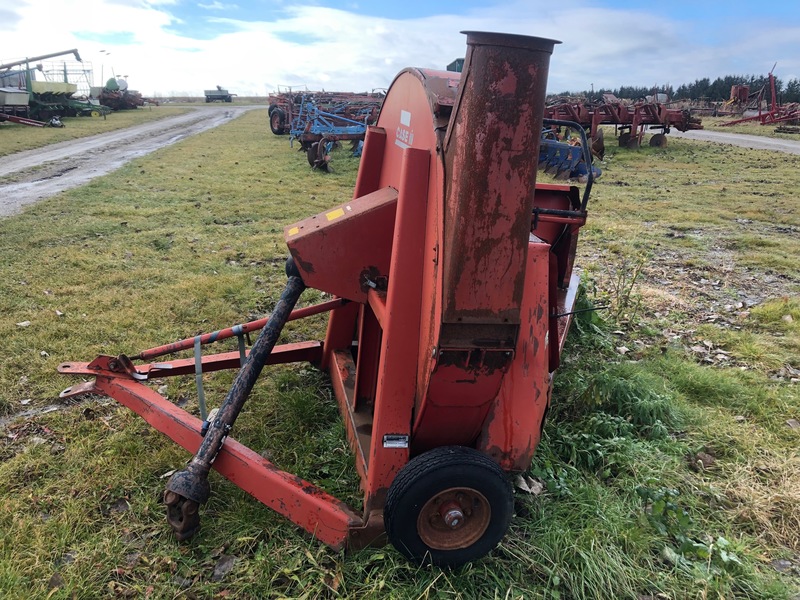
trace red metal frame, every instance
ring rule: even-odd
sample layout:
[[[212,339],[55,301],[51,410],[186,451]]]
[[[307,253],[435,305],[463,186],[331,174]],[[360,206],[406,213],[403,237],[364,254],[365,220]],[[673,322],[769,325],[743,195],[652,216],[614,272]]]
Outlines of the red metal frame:
[[[325,543],[337,549],[342,549],[352,530],[361,527],[361,518],[344,504],[315,486],[295,476],[280,470],[257,453],[228,437],[214,464],[215,470],[266,505],[291,519]],[[90,393],[105,395],[111,397],[140,415],[152,426],[191,453],[196,452],[202,440],[200,432],[202,421],[173,404],[147,386],[132,379],[121,375],[112,368],[114,359],[102,356],[89,365],[77,364],[65,364],[58,367],[61,373],[95,376],[94,381],[65,390],[61,397],[68,397]],[[302,504],[303,511],[296,511],[297,504]],[[158,376],[174,374],[168,371]]]
[[[623,145],[634,147],[641,145],[646,128],[659,129],[666,133],[673,127],[681,131],[703,129],[700,119],[691,116],[688,110],[674,109],[658,102],[639,102],[627,105],[611,94],[604,94],[602,103],[595,105],[579,102],[556,102],[546,107],[545,118],[558,119],[576,122],[589,130],[591,138],[595,138],[600,125],[616,125],[628,134]]]
[[[47,123],[28,118],[2,112],[0,112],[0,118],[0,122],[7,121],[19,124],[37,127],[44,127]],[[0,111],[2,111],[5,107],[0,105]],[[17,107],[11,107],[12,109]],[[25,109],[27,112],[27,107]]]
[[[752,121],[759,121],[761,125],[771,125],[776,123],[796,120],[800,119],[800,106],[796,103],[778,107],[775,78],[771,71],[769,74],[769,82],[771,94],[770,108],[767,112],[762,112],[761,103],[761,95],[759,95],[758,102],[758,114],[753,116],[725,122],[717,124],[720,126],[729,126]]]
[[[527,469],[538,443],[550,397],[552,374],[559,362],[579,283],[573,270],[578,232],[587,216],[576,187],[535,184],[550,40],[492,34],[471,34],[465,73],[411,69],[401,71],[387,94],[377,126],[369,128],[353,200],[285,228],[286,242],[304,284],[340,296],[331,301],[293,311],[289,319],[331,311],[325,340],[275,346],[266,364],[308,361],[327,371],[343,418],[365,496],[360,514],[312,484],[282,470],[227,436],[212,468],[333,548],[354,548],[383,542],[383,510],[388,489],[399,470],[415,456],[440,445],[467,445],[484,453],[509,472]],[[201,443],[201,421],[158,395],[145,382],[149,379],[195,373],[197,358],[136,365],[128,357],[100,357],[89,363],[65,363],[58,368],[61,373],[95,377],[95,381],[64,390],[62,398],[97,392],[117,399],[192,453]],[[264,319],[139,352],[135,360],[147,360],[265,327]],[[230,352],[200,357],[201,372],[240,367],[240,353]],[[526,103],[513,102],[522,93]],[[498,81],[488,75],[504,73]]]

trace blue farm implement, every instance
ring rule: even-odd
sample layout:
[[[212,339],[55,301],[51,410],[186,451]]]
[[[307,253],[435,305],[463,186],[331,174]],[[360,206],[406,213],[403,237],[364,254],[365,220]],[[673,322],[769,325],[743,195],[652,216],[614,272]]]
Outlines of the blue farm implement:
[[[573,122],[549,119],[544,119],[538,162],[538,168],[557,180],[568,180],[573,179],[585,184],[589,181],[590,169],[592,181],[598,179],[601,174],[601,170],[592,164],[592,156],[595,151],[593,146],[589,146],[585,130],[578,124]],[[578,138],[571,137],[567,133],[564,137],[560,133],[560,127],[572,129],[578,133]],[[599,136],[602,143],[602,129]]]
[[[290,132],[290,144],[295,140],[300,141],[301,149],[306,152],[309,163],[314,169],[328,170],[331,150],[337,142],[349,140],[353,142],[354,153],[359,147],[359,142],[363,142],[372,111],[366,108],[353,116],[360,117],[360,120],[343,116],[346,106],[332,107],[339,113],[323,110],[311,100],[304,100],[300,105],[300,109],[297,116],[292,120]]]
[[[331,149],[340,141],[351,141],[353,153],[359,153],[369,125],[375,122],[384,96],[382,93],[360,94],[346,93],[308,92],[298,93],[286,92],[271,96],[269,109],[270,129],[276,135],[290,134],[290,144],[298,139],[302,151],[306,153],[310,165],[315,169],[328,170]]]

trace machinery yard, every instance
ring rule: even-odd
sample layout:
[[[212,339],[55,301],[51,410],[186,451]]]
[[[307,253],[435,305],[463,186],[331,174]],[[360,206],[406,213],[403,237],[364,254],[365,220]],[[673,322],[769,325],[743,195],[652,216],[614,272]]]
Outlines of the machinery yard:
[[[130,89],[126,78],[113,76],[95,87],[92,63],[83,59],[76,48],[68,50],[30,57],[0,64],[0,123],[7,122],[34,127],[64,127],[62,117],[104,117],[113,111],[131,110],[148,104],[159,104],[156,100],[145,98],[138,91]]]
[[[338,148],[332,173],[318,174],[274,129],[282,124],[266,106],[243,109],[223,104],[137,127],[174,128],[140,149],[129,137],[118,140],[122,166],[79,187],[55,185],[52,196],[40,201],[35,182],[66,180],[77,168],[66,153],[47,165],[10,151],[0,159],[0,191],[30,183],[29,207],[0,210],[1,272],[0,429],[0,527],[5,534],[0,557],[0,587],[24,597],[164,597],[637,598],[797,598],[800,576],[800,263],[800,155],[718,144],[677,136],[665,144],[613,144],[613,125],[595,123],[607,133],[601,179],[594,183],[588,206],[540,170],[540,187],[523,212],[541,242],[553,238],[554,222],[581,232],[580,244],[564,243],[556,261],[566,283],[550,295],[552,324],[575,318],[562,355],[547,355],[556,364],[552,402],[538,449],[493,442],[502,464],[517,464],[509,527],[495,549],[458,570],[416,565],[426,559],[412,550],[353,546],[352,529],[369,530],[368,520],[336,529],[342,507],[316,509],[325,521],[293,524],[304,496],[290,494],[295,511],[278,506],[287,520],[211,470],[212,495],[202,504],[203,526],[189,542],[176,542],[165,519],[162,492],[190,455],[143,419],[104,395],[58,394],[70,384],[95,393],[85,362],[99,355],[155,357],[160,344],[186,339],[189,351],[171,363],[151,364],[151,379],[133,394],[151,403],[165,397],[174,422],[194,425],[201,412],[192,360],[193,337],[274,314],[284,287],[287,243],[313,214],[332,222],[339,207],[357,210],[354,187],[389,207],[426,179],[410,165],[389,174],[367,142],[362,159]],[[335,497],[356,512],[384,501],[368,478],[362,432],[339,417],[337,387],[346,387],[346,377],[302,363],[267,365],[230,436],[252,450],[252,462],[272,465],[315,485],[311,497]],[[326,338],[327,316],[319,314],[289,322],[279,340],[294,352],[312,352],[309,340]],[[203,377],[205,399],[219,407],[237,372],[216,369]],[[301,259],[320,248],[289,243],[305,281],[314,282],[351,261],[341,259],[315,271]],[[305,311],[345,294],[322,285],[306,291],[296,307]],[[367,273],[361,302],[379,312],[380,273]],[[111,395],[128,381],[106,364],[99,391]],[[573,260],[583,288],[574,311],[565,295]],[[371,249],[387,238],[349,233],[327,253],[356,241]],[[89,161],[111,161],[114,142],[85,139],[95,147]],[[460,439],[445,420],[419,439]],[[402,431],[376,421],[372,428],[402,446]],[[417,246],[427,268],[440,258],[429,242]],[[191,431],[175,434],[195,450],[203,438]],[[464,244],[459,257],[471,255],[467,231],[448,232]],[[501,360],[484,341],[480,364]],[[388,125],[395,153],[395,136],[411,117]],[[234,334],[219,350],[238,358]],[[391,460],[373,446],[370,465]],[[434,116],[441,119],[449,99],[442,93]],[[557,327],[539,332],[553,340],[567,332]],[[220,469],[230,477],[230,455],[222,454]],[[191,529],[171,512],[173,530]],[[477,189],[484,172],[466,172]],[[379,177],[358,174],[365,161]],[[635,138],[644,131],[639,120],[630,124]],[[451,565],[447,548],[434,562]],[[411,243],[397,260],[417,255]],[[381,345],[380,334],[358,345]],[[380,196],[389,184],[399,198]],[[414,134],[424,140],[423,127],[414,121]],[[469,223],[486,218],[473,210]],[[203,124],[213,130],[183,131]],[[538,163],[533,152],[526,173]]]

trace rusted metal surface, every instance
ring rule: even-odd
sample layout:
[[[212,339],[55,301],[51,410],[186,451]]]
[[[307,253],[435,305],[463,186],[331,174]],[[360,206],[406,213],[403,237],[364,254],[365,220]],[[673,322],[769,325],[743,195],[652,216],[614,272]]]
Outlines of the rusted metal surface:
[[[59,369],[66,373],[95,375],[96,381],[65,390],[65,396],[97,392],[116,398],[195,455],[188,467],[169,482],[166,498],[169,520],[179,536],[189,536],[198,526],[196,507],[208,497],[207,474],[211,467],[335,549],[384,543],[383,512],[397,474],[416,456],[444,445],[470,446],[510,472],[527,468],[535,451],[550,398],[552,372],[558,364],[579,280],[573,270],[578,234],[586,219],[586,201],[573,186],[535,184],[548,62],[555,42],[522,36],[470,33],[464,73],[407,68],[398,74],[384,100],[376,126],[369,128],[353,200],[285,228],[285,238],[297,269],[290,278],[289,305],[305,284],[336,296],[335,300],[290,313],[291,306],[278,306],[267,324],[258,321],[143,351],[135,359],[143,360],[264,327],[205,438],[199,432],[203,424],[140,383],[151,377],[238,367],[240,355],[233,352],[138,366],[125,357],[99,357],[89,365],[68,363]],[[311,361],[328,371],[364,492],[362,516],[307,482],[283,471],[226,436],[263,364],[293,360]],[[472,547],[490,528],[492,509],[488,496],[459,483],[439,493],[411,525],[429,549],[446,552]],[[331,310],[325,340],[274,347],[274,339],[262,346],[262,336],[276,338],[284,322],[299,313],[305,316]]]
[[[476,542],[484,534],[490,523],[492,512],[491,505],[483,494],[471,488],[461,487],[447,489],[431,498],[422,508],[419,514],[417,526],[421,539],[432,549],[446,550],[464,548]]]
[[[482,425],[477,447],[489,455],[505,470],[516,471],[527,470],[539,440],[543,418],[549,399],[550,368],[551,314],[554,309],[550,304],[550,295],[553,288],[549,267],[551,254],[549,245],[540,241],[531,241],[527,258],[525,287],[522,302],[523,335],[518,336],[514,354],[515,358],[502,382],[499,390]]]
[[[558,119],[577,122],[589,132],[593,142],[598,140],[599,125],[616,125],[620,131],[620,146],[639,147],[646,129],[657,129],[667,134],[672,128],[682,131],[694,130],[703,128],[701,120],[693,116],[688,110],[669,108],[665,103],[644,100],[633,102],[622,101],[612,94],[604,94],[601,102],[590,102],[570,100],[555,100],[545,107],[545,118]]]
[[[757,121],[762,125],[772,125],[783,122],[800,120],[800,104],[796,103],[792,103],[784,105],[778,105],[775,78],[771,71],[769,74],[769,83],[771,95],[769,110],[763,110],[762,104],[766,88],[762,88],[757,94],[755,105],[756,115],[725,122],[717,124],[719,126],[730,126],[746,122]]]
[[[441,281],[432,315],[434,334],[425,357],[429,356],[417,400],[413,444],[414,453],[442,444],[474,445],[516,360],[515,347],[522,331],[529,335],[521,311],[531,226],[537,165],[530,157],[538,154],[548,62],[555,42],[548,40],[475,34],[469,37],[465,68],[444,142],[444,171],[448,174],[440,200],[441,222],[435,234],[441,249]]]
[[[164,494],[164,502],[167,507],[167,520],[174,533],[177,540],[182,541],[187,539],[194,535],[200,528],[199,503],[188,499],[173,491],[166,491]]]
[[[538,156],[545,100],[548,65],[555,41],[518,36],[469,33],[467,39],[468,48],[460,86],[444,145],[446,170],[453,175],[447,185],[444,214],[445,222],[443,244],[448,250],[444,258],[444,323],[477,323],[496,326],[497,339],[504,339],[509,328],[519,324],[519,312],[524,283],[524,271],[537,165],[531,156]],[[487,328],[488,336],[496,335]]]
[[[263,318],[224,329],[200,335],[199,344],[205,345],[260,330],[267,324],[269,317]],[[197,336],[142,351],[132,358],[140,360],[147,360],[193,348],[198,341]],[[288,317],[287,322],[330,311],[348,302],[345,298],[339,298],[292,311]]]
[[[185,375],[196,373],[196,358],[189,358],[161,362],[140,364],[136,365],[131,373],[115,367],[116,372],[128,374],[131,378],[141,381]],[[313,364],[319,364],[324,349],[320,341],[306,341],[276,346],[266,361],[266,365],[300,362],[309,362]],[[110,370],[108,364],[117,365],[122,357],[100,356],[89,364],[79,363],[62,363],[59,367],[59,372],[71,374],[94,375],[101,371]],[[228,369],[238,369],[241,365],[241,354],[237,352],[224,352],[201,357],[201,371],[205,373]],[[249,350],[245,350],[245,355],[249,354]],[[70,392],[80,386],[74,386]]]
[[[279,513],[291,519],[325,543],[336,549],[346,547],[349,529],[363,527],[362,518],[344,504],[307,481],[278,469],[274,464],[232,438],[228,436],[212,467],[233,483]],[[97,380],[83,387],[83,393],[99,394],[111,397],[138,414],[153,427],[170,438],[190,453],[196,453],[203,440],[200,433],[202,422],[160,395],[155,391],[123,374],[94,370]],[[62,373],[86,373],[88,364],[59,368]]]

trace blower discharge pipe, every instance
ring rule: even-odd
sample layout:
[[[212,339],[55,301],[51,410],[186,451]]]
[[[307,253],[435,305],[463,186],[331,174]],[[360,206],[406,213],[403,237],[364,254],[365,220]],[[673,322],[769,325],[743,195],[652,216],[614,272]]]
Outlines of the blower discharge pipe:
[[[529,36],[470,31],[466,33],[468,46],[457,95],[443,145],[448,181],[445,192],[443,250],[443,289],[442,322],[454,325],[448,329],[480,324],[482,338],[491,339],[496,347],[506,347],[516,336],[515,328],[519,323],[526,268],[536,176],[550,56],[557,41]]]
[[[200,447],[185,469],[174,474],[168,482],[164,496],[167,507],[168,520],[180,540],[190,536],[199,528],[199,518],[197,514],[197,505],[206,502],[210,493],[208,474],[213,463],[273,349],[293,308],[306,286],[300,277],[296,276],[296,267],[287,265],[288,282],[275,308],[254,344],[246,361],[239,371],[221,407],[211,423]]]

